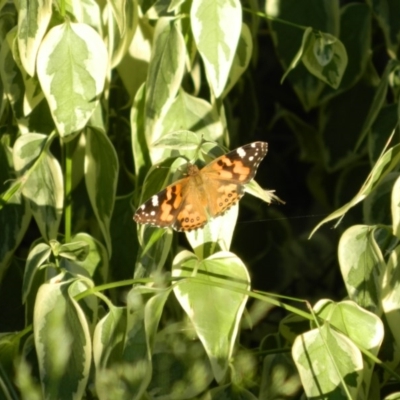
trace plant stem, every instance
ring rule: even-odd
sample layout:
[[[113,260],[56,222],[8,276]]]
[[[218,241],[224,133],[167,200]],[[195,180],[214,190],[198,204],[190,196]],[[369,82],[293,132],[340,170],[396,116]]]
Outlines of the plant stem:
[[[250,13],[255,14],[260,17],[263,18],[276,22],[277,22],[290,26],[300,29],[305,30],[308,28],[305,26],[301,25],[284,20],[274,16],[268,15],[262,12],[258,12],[254,13],[254,11],[247,8],[243,7],[243,11],[246,11]]]
[[[66,155],[65,160],[65,184],[64,182],[65,188],[65,243],[70,242],[71,238],[71,227],[72,207],[71,203],[72,203],[71,199],[72,183],[72,142],[66,142],[65,145],[65,151]]]

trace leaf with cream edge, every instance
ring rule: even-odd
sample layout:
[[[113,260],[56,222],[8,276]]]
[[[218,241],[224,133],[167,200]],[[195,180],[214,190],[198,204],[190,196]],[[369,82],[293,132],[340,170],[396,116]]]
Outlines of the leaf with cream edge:
[[[152,143],[159,138],[161,121],[165,115],[175,98],[181,85],[184,72],[185,60],[185,43],[181,32],[176,25],[176,23],[167,18],[160,18],[157,23],[154,34],[153,47],[146,83],[145,101],[146,133],[147,143]],[[160,150],[151,149],[152,153],[156,152],[156,156],[152,154],[153,161],[159,160]]]
[[[382,295],[381,291],[384,269],[385,271],[385,260],[378,244],[375,239],[375,233],[378,228],[373,226],[359,225],[354,225],[345,231],[340,239],[338,249],[338,257],[341,271],[347,290],[350,299],[366,309],[373,312],[379,316],[382,312]]]
[[[344,335],[332,329],[327,324],[318,329],[314,329],[298,336],[294,342],[292,349],[292,356],[299,372],[305,393],[308,398],[325,398],[346,399],[351,398],[356,399],[362,382],[363,360],[361,352],[353,342]]]
[[[35,66],[37,53],[43,37],[45,33],[52,14],[52,0],[38,0],[34,1],[26,0],[21,0],[19,3],[18,28],[18,44],[20,59],[25,69],[30,76],[34,76],[35,72]]]
[[[203,345],[210,360],[214,376],[217,382],[222,382],[227,372],[230,360],[237,335],[241,319],[248,296],[240,291],[247,291],[250,287],[250,279],[246,267],[237,256],[229,252],[222,252],[216,253],[201,262],[193,253],[185,250],[178,254],[174,259],[172,273],[173,277],[186,278],[178,282],[174,287],[174,294],[190,319],[197,334]],[[204,298],[212,300],[205,302]]]
[[[397,144],[381,155],[375,164],[369,175],[359,191],[350,201],[332,213],[321,221],[313,230],[310,235],[310,237],[325,223],[343,216],[354,206],[365,199],[369,193],[376,189],[379,184],[387,175],[387,174],[395,169],[400,161],[400,144]]]
[[[63,177],[61,167],[58,161],[51,153],[48,149],[54,137],[35,133],[23,134],[18,138],[14,146],[13,153],[13,160],[16,171],[23,176],[24,183],[22,186],[22,193],[30,202],[32,213],[37,223],[42,236],[48,241],[51,239],[56,239],[61,219],[64,200]]]
[[[369,351],[375,356],[377,356],[384,337],[384,325],[380,318],[349,300],[336,303],[330,300],[320,300],[315,304],[314,309],[318,316],[325,319],[332,326],[334,326],[344,333],[358,346]],[[364,367],[362,373],[363,379],[363,383],[360,388],[360,393],[359,398],[370,398],[369,394],[369,390],[371,383],[371,378],[374,367],[374,362],[366,356],[364,356]]]
[[[193,35],[198,49],[204,63],[208,80],[213,92],[216,97],[220,97],[226,85],[236,51],[241,31],[242,21],[242,10],[240,0],[231,0],[228,2],[224,0],[193,0],[190,16]]]
[[[73,23],[68,21],[52,28],[45,37],[39,50],[37,61],[37,72],[39,80],[51,111],[54,122],[61,136],[65,138],[84,127],[94,111],[104,87],[108,60],[107,50],[100,36],[94,29],[87,25],[79,23]]]
[[[152,356],[154,348],[155,337],[165,303],[172,289],[158,289],[136,286],[127,294],[127,308],[115,307],[111,304],[108,305],[109,311],[98,323],[95,330],[93,341],[94,362],[96,370],[96,388],[98,393],[107,392],[107,399],[116,398],[137,399],[141,398],[151,380],[152,372]]]
[[[389,327],[390,333],[386,332],[388,338],[391,332],[391,337],[395,344],[393,347],[393,352],[391,355],[391,359],[387,361],[391,367],[396,368],[400,361],[400,281],[399,277],[400,271],[399,267],[400,261],[400,246],[397,246],[391,253],[385,270],[382,282],[382,307],[387,322],[386,331]]]
[[[74,295],[92,287],[92,282],[87,278],[69,279],[62,273],[41,286],[37,294],[34,311],[34,337],[44,398],[63,398],[67,392],[75,395],[70,398],[82,398],[88,381],[92,357],[92,342],[88,322],[86,317],[77,301],[73,299]]]
[[[86,137],[85,172],[85,182],[91,204],[100,228],[105,240],[106,245],[109,255],[111,255],[112,249],[111,243],[110,228],[112,213],[114,208],[117,184],[119,166],[118,159],[115,149],[107,136],[100,131],[87,129]]]
[[[394,235],[398,238],[400,238],[400,175],[395,182],[393,186],[391,198],[391,205],[392,223],[393,235]]]

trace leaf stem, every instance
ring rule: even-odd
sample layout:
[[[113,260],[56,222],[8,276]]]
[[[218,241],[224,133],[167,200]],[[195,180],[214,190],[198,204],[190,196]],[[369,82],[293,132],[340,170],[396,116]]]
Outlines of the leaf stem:
[[[65,188],[65,243],[69,243],[71,239],[71,227],[72,207],[71,203],[72,203],[71,199],[72,183],[72,142],[66,142],[65,145],[65,184],[64,182]]]
[[[309,27],[287,21],[264,13],[259,11],[258,12],[254,12],[254,10],[249,9],[245,7],[243,7],[243,11],[246,11],[252,14],[254,14],[262,18],[264,18],[272,21],[281,23],[290,26],[300,29],[305,30]]]
[[[65,0],[61,0],[60,3],[60,13],[64,18],[66,13],[65,10]]]

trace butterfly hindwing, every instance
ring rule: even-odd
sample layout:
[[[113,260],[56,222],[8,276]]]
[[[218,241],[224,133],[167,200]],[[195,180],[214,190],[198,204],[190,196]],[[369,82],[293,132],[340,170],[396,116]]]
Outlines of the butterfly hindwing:
[[[223,214],[230,208],[237,203],[244,194],[244,186],[235,182],[219,180],[212,180],[208,186],[208,195],[209,199],[208,206],[208,211],[211,217],[216,217]]]
[[[204,197],[201,192],[193,185],[189,185],[187,195],[181,206],[179,211],[177,215],[176,221],[172,227],[178,231],[188,231],[201,228],[206,224],[208,220],[207,211],[207,205]]]

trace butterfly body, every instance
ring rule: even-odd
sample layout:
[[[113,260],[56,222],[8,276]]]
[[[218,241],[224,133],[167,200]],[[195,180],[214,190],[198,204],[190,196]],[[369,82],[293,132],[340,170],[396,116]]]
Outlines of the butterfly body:
[[[267,143],[261,142],[254,142],[237,149],[212,161],[200,170],[196,165],[188,164],[187,176],[173,183],[141,205],[134,216],[134,220],[139,223],[145,223],[161,227],[171,227],[178,231],[189,231],[203,227],[207,222],[209,218],[214,218],[223,214],[245,194],[244,185],[254,178],[259,164],[267,153]]]

